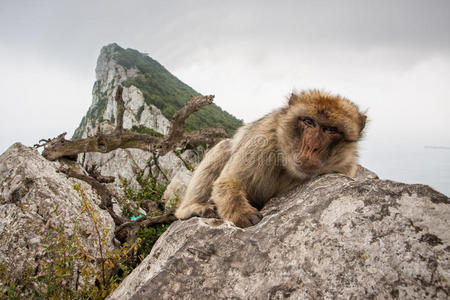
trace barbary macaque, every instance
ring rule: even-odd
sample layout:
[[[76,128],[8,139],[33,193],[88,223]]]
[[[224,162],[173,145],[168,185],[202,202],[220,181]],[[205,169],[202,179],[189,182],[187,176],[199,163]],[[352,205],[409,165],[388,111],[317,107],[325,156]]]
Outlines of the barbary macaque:
[[[358,110],[357,106],[343,97],[316,90],[311,90],[298,93],[292,93],[286,106],[271,113],[256,121],[241,127],[232,138],[221,141],[208,152],[195,171],[182,201],[175,214],[178,219],[186,219],[194,216],[209,217],[218,216],[243,228],[257,224],[262,217],[259,211],[269,199],[285,192],[313,177],[321,174],[337,172],[353,177],[357,169],[357,142],[360,138],[366,122],[366,116]]]

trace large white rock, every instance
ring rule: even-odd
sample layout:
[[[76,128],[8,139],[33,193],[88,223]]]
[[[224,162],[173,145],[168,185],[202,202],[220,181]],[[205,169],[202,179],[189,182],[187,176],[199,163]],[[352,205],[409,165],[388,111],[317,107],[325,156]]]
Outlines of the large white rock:
[[[108,299],[337,299],[448,299],[450,292],[450,203],[449,198],[424,185],[412,185],[377,179],[374,174],[361,169],[356,181],[339,174],[332,174],[319,177],[299,187],[282,197],[272,199],[262,211],[264,217],[259,224],[242,230],[223,220],[196,218],[174,222],[157,242],[149,256],[126,278]]]
[[[91,105],[77,132],[82,138],[96,134],[100,128],[103,132],[111,131],[115,125],[117,113],[117,108],[115,97],[117,86],[127,80],[141,75],[140,70],[133,68],[128,70],[115,61],[115,45],[103,47],[97,62],[96,73],[96,81],[93,88]],[[109,153],[88,153],[79,155],[79,162],[87,169],[95,163],[102,175],[120,177],[127,179],[132,188],[140,188],[135,178],[138,173],[148,174],[150,169],[154,168],[154,161],[151,153],[137,149],[118,149]],[[170,123],[156,106],[147,104],[141,90],[134,86],[124,87],[123,96],[125,107],[123,122],[123,128],[130,129],[134,126],[143,125],[165,135],[169,132]],[[184,168],[184,164],[174,154],[170,153],[160,159],[163,165],[168,165],[178,168]],[[169,179],[178,170],[166,169]],[[114,187],[120,186],[116,181]]]
[[[52,162],[45,159],[34,149],[25,146],[18,142],[7,149],[0,157],[0,263],[6,266],[14,266],[10,275],[13,279],[18,279],[27,266],[36,266],[37,255],[42,249],[44,227],[49,220],[55,220],[56,214],[50,212],[57,206],[65,210],[60,222],[64,222],[67,234],[73,233],[73,224],[70,219],[81,215],[81,199],[79,195],[74,189],[74,184],[79,183],[94,207],[98,212],[99,228],[102,232],[107,230],[107,248],[113,250],[114,223],[108,212],[99,208],[100,199],[90,186],[83,182],[72,178],[68,178],[62,173],[58,172],[60,162]],[[96,236],[92,233],[79,236],[81,242],[93,257],[98,257],[98,252]],[[93,224],[91,218],[86,218],[80,222],[80,226],[84,228],[93,229]]]
[[[167,208],[171,208],[175,205],[183,198],[186,191],[188,185],[192,178],[192,172],[185,168],[181,168],[173,177],[167,187],[163,195],[161,200],[165,203]]]

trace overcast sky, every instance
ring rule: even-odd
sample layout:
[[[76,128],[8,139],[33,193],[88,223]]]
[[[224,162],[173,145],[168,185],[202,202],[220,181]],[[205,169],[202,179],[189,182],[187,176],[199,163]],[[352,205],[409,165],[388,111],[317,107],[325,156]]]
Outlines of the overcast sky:
[[[319,88],[346,96],[368,112],[369,120],[365,139],[361,146],[361,162],[383,177],[404,181],[427,183],[450,195],[450,150],[423,148],[428,145],[450,148],[450,0],[398,1],[299,1],[200,1],[40,1],[0,0],[0,88],[2,95],[0,102],[0,154],[16,140],[30,146],[42,138],[53,137],[66,130],[70,137],[90,105],[96,60],[102,46],[114,42],[125,48],[133,48],[150,55],[183,81],[204,94],[216,94],[216,104],[248,123],[284,104],[286,96],[294,89]]]

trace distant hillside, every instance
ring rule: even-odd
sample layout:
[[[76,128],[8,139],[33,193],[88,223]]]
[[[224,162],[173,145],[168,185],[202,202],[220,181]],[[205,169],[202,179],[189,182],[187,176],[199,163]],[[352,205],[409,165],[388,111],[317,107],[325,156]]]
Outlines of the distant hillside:
[[[159,63],[147,55],[133,49],[124,49],[116,44],[107,45],[109,51],[112,55],[111,59],[128,71],[135,69],[139,70],[135,76],[129,77],[121,83],[126,87],[134,86],[141,90],[148,105],[152,104],[161,110],[163,115],[170,120],[175,112],[181,108],[193,96],[200,94],[173,75]],[[229,134],[233,134],[235,130],[244,123],[219,107],[213,104],[203,108],[189,117],[186,121],[186,130],[190,131],[205,127],[223,127]],[[98,104],[92,112],[91,120],[101,118],[105,105]],[[80,131],[78,128],[74,137],[81,136]]]

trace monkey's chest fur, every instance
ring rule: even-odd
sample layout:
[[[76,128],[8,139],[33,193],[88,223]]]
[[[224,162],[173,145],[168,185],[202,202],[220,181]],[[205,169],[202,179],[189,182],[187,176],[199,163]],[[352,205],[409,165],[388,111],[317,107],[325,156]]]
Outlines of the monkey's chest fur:
[[[279,170],[276,170],[272,173],[267,172],[261,174],[266,174],[268,175],[255,174],[244,182],[242,182],[246,189],[247,197],[251,205],[255,207],[260,210],[272,197],[277,196],[286,192],[290,190],[302,182],[298,178],[294,178],[288,175],[286,171],[282,168],[279,168]]]
[[[273,119],[267,118],[241,129],[237,135],[232,141],[233,144],[231,156],[222,173],[223,175],[228,174],[241,182],[245,190],[246,197],[251,205],[259,209],[263,207],[270,198],[290,190],[302,181],[298,178],[291,176],[282,164],[284,157],[278,146],[276,134],[274,130],[269,131],[265,129],[274,127],[267,124]]]

